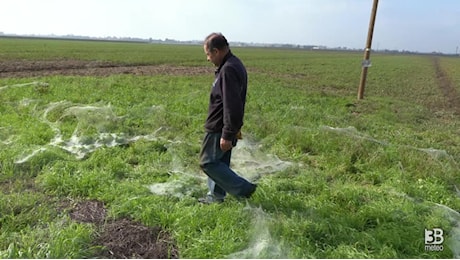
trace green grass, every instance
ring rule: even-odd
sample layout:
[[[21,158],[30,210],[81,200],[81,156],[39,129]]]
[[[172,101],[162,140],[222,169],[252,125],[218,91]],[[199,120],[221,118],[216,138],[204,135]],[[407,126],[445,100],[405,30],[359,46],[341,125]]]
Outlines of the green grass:
[[[201,206],[194,199],[207,191],[204,183],[192,178],[186,182],[197,190],[184,197],[161,196],[150,193],[148,185],[184,178],[184,174],[203,177],[197,165],[212,75],[160,75],[148,76],[114,75],[105,77],[61,76],[0,79],[0,87],[37,81],[50,84],[44,89],[33,85],[0,89],[0,258],[84,258],[94,256],[97,249],[91,243],[96,235],[93,225],[76,223],[58,209],[62,200],[96,199],[104,202],[111,218],[129,217],[149,226],[162,226],[172,233],[182,258],[262,257],[268,258],[452,258],[454,254],[450,239],[459,217],[451,216],[434,203],[442,204],[458,212],[460,201],[456,188],[460,188],[460,117],[439,104],[445,100],[438,86],[431,56],[389,55],[373,55],[364,100],[357,102],[356,95],[360,73],[361,53],[243,48],[232,49],[247,65],[250,83],[244,130],[245,139],[253,141],[261,153],[275,155],[293,166],[261,177],[258,190],[248,204],[230,197],[223,205]],[[164,64],[208,67],[201,47],[97,42],[0,39],[2,61],[23,59],[34,60],[76,59],[109,61],[130,64]],[[117,133],[119,138],[154,136],[114,147],[102,147],[78,159],[73,154],[49,143],[56,135],[57,128],[65,140],[76,134],[90,144],[102,133]],[[446,239],[443,252],[429,252],[424,250],[424,229],[443,228]],[[459,92],[460,60],[440,56],[440,62]],[[14,162],[41,148],[46,148],[22,164]],[[98,107],[96,112],[77,110],[89,106]],[[272,247],[260,247],[266,239]]]
[[[11,38],[1,38],[2,48],[2,52],[0,55],[0,60],[4,61],[13,60],[58,60],[73,59],[91,61],[100,61],[115,62],[123,64],[187,64],[191,65],[195,64],[199,61],[206,60],[201,54],[202,46],[182,46],[175,48],[169,45],[155,45],[154,49],[151,44],[143,43],[110,42],[92,41],[54,40],[33,39],[25,40]]]

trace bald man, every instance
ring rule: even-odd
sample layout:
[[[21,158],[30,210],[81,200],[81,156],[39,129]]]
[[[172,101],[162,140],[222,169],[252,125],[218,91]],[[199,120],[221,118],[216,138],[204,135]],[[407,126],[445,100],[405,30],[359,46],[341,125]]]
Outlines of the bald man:
[[[212,85],[207,119],[205,125],[206,134],[203,140],[200,156],[200,167],[208,177],[208,185],[209,191],[205,197],[198,200],[206,204],[223,202],[227,193],[231,194],[239,198],[250,198],[255,191],[257,186],[238,175],[230,168],[230,164],[232,148],[236,145],[237,141],[243,122],[247,88],[247,73],[245,68],[241,61],[235,56],[231,52],[229,45],[225,37],[219,33],[212,33],[205,39],[203,48],[208,60],[216,66],[215,79]]]

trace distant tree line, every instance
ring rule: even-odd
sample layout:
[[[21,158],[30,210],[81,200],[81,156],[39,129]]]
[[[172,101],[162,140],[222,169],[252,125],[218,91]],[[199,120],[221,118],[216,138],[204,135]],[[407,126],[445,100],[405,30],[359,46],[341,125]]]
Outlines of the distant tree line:
[[[151,38],[147,39],[135,37],[119,37],[113,36],[97,37],[74,35],[71,34],[67,35],[39,35],[31,34],[27,35],[7,34],[0,32],[0,37],[34,38],[49,39],[62,39],[77,40],[100,41],[134,42],[146,43],[169,44],[181,44],[202,45],[202,40],[195,40],[181,41],[167,38],[163,40],[161,39],[155,39]],[[350,48],[341,46],[339,47],[330,47],[318,45],[307,45],[289,44],[267,43],[230,42],[231,46],[246,47],[255,47],[278,48],[300,49],[311,50],[323,50],[346,51],[363,51],[363,49]],[[382,50],[372,50],[373,52],[393,54],[424,54],[435,55],[458,56],[460,54],[445,54],[441,52],[421,53],[416,51],[402,50],[380,49]]]

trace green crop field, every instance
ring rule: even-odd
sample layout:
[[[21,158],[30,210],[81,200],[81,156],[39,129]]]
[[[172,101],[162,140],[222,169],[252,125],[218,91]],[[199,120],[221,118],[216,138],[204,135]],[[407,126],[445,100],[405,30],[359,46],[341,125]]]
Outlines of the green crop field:
[[[148,228],[160,228],[167,236],[169,257],[192,258],[460,258],[460,58],[426,55],[396,55],[373,53],[363,101],[356,98],[361,70],[362,53],[255,48],[231,48],[248,68],[249,84],[243,138],[233,152],[232,165],[237,172],[258,183],[259,187],[251,199],[243,201],[230,197],[220,205],[200,205],[196,199],[206,193],[206,178],[197,165],[213,72],[212,65],[206,61],[202,46],[164,45],[133,43],[0,38],[0,258],[93,258],[107,256],[107,245],[101,243],[102,232],[115,220],[129,219]],[[93,221],[81,221],[76,216],[77,209],[85,202],[104,204],[104,215],[100,222],[94,221],[97,212],[90,211]],[[131,73],[133,68],[147,73]],[[67,64],[86,64],[76,68]]]

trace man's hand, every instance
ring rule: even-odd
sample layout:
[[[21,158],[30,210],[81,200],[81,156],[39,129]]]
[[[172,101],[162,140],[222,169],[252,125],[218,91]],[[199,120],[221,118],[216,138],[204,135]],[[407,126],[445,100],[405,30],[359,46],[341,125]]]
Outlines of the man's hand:
[[[232,149],[233,147],[232,141],[226,140],[222,138],[220,140],[220,147],[223,152],[226,152]]]

